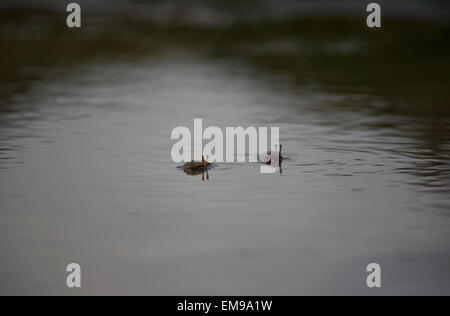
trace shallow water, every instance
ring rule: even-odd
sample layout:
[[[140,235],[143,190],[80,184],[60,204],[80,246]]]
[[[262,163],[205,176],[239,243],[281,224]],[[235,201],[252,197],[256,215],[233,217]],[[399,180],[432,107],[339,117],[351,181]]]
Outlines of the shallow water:
[[[230,51],[204,55],[204,47],[183,50],[167,48],[161,54],[132,54],[134,58],[98,58],[66,67],[59,64],[30,65],[33,79],[20,77],[9,86],[2,81],[3,96],[0,120],[0,248],[2,259],[0,265],[0,294],[74,294],[65,285],[65,266],[72,261],[82,265],[83,287],[78,294],[222,295],[379,294],[449,294],[450,240],[450,134],[447,95],[437,87],[435,93],[426,89],[436,78],[429,76],[413,79],[401,73],[397,87],[424,87],[409,94],[383,87],[377,77],[353,86],[350,66],[335,64],[332,70],[342,74],[342,81],[331,83],[332,73],[309,64],[288,69],[272,52],[275,47],[289,58],[296,58],[299,50],[313,63],[318,56],[325,65],[333,56],[354,55],[366,45],[358,39],[316,43],[287,40],[232,46]],[[209,180],[184,174],[170,158],[171,130],[178,125],[193,128],[193,118],[202,118],[205,126],[279,126],[286,157],[282,174],[262,175],[256,163],[220,164],[209,170]],[[383,289],[373,291],[366,287],[366,265],[372,262],[380,263],[383,270]],[[404,69],[418,61],[413,58],[398,67]],[[423,102],[431,93],[436,96],[428,105]],[[448,61],[438,59],[437,64],[446,67]],[[439,77],[441,72],[429,72]]]

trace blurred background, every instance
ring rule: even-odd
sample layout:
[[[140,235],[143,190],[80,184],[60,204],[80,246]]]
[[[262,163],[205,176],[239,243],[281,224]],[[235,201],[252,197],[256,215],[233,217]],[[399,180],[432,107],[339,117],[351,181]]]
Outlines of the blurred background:
[[[450,3],[444,0],[378,1],[382,9],[382,29],[368,29],[366,5],[373,1],[291,0],[197,0],[133,1],[79,0],[82,10],[82,28],[70,30],[66,25],[68,1],[0,1],[0,252],[0,294],[300,295],[311,294],[450,294],[450,247],[450,75]],[[209,182],[184,174],[170,160],[171,130],[178,125],[192,128],[193,118],[202,118],[207,126],[278,126],[287,159],[282,175],[262,176],[256,164],[222,164],[211,170]],[[79,262],[83,271],[83,289],[75,291],[65,288],[65,264]],[[365,266],[373,261],[382,264],[383,288],[374,292],[365,286]]]

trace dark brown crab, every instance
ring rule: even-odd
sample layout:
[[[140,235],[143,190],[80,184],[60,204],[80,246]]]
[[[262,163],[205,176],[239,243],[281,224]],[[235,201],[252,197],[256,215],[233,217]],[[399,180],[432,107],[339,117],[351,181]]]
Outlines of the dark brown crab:
[[[206,179],[209,181],[209,175],[208,170],[214,165],[205,160],[204,156],[202,156],[202,162],[197,162],[193,161],[180,166],[187,175],[191,175],[193,176],[202,174],[202,180],[205,180],[205,172],[206,174]],[[261,162],[268,165],[277,164],[279,168],[280,173],[282,173],[282,162],[285,158],[282,155],[282,145],[279,146],[279,151],[276,151],[276,145],[275,147],[275,151],[271,152],[269,151],[261,160]]]
[[[205,173],[206,171],[206,179],[209,180],[209,175],[208,170],[212,165],[211,163],[207,162],[204,158],[204,156],[202,156],[202,160],[201,162],[197,162],[193,161],[188,163],[186,163],[182,166],[181,166],[183,170],[187,175],[193,175],[191,176],[203,174],[202,175],[202,180],[204,180]]]

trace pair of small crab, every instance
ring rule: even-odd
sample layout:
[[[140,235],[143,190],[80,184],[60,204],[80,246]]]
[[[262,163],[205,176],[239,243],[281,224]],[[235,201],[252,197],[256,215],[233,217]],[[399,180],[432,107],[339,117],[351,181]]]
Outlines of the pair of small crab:
[[[181,167],[186,174],[191,175],[197,175],[202,174],[202,180],[204,180],[205,173],[206,171],[206,179],[209,180],[209,176],[208,171],[213,165],[206,160],[202,154],[202,162],[197,162],[193,161],[185,164]],[[265,164],[270,165],[273,163],[278,163],[279,168],[281,173],[281,162],[285,159],[282,155],[281,150],[282,152],[282,145],[279,146],[279,151],[272,152],[268,152],[265,156],[261,162]]]

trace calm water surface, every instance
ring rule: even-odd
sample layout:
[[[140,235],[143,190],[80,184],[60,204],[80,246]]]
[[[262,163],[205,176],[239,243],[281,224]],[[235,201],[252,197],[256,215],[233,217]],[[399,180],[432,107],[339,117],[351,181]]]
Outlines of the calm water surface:
[[[413,57],[386,77],[397,80],[395,94],[382,81],[386,73],[381,70],[358,86],[344,57],[365,49],[365,43],[357,38],[346,37],[340,41],[321,39],[317,45],[287,38],[241,46],[238,42],[227,52],[205,58],[202,49],[180,51],[176,49],[152,56],[114,60],[99,58],[67,67],[54,63],[21,67],[21,74],[34,73],[33,80],[16,79],[20,84],[2,82],[3,95],[0,119],[0,266],[0,294],[74,294],[65,287],[65,266],[71,262],[81,263],[83,273],[82,294],[227,295],[376,294],[450,294],[450,252],[450,130],[447,93],[442,88],[446,82],[439,72],[422,73],[422,78],[409,76],[406,69],[417,61]],[[283,174],[260,175],[258,163],[219,164],[209,172],[209,180],[185,175],[170,158],[172,128],[179,126],[193,128],[193,118],[203,118],[204,126],[278,126],[287,159],[283,165]],[[365,287],[366,265],[372,262],[380,263],[383,269],[383,288],[376,292]],[[300,51],[308,51],[312,65],[319,54],[313,49],[321,49],[320,68],[285,64]],[[329,54],[341,58],[334,68],[326,68]],[[416,67],[427,69],[449,64],[440,60]],[[341,85],[332,84],[333,71],[343,74]],[[273,48],[284,57],[274,56]],[[385,63],[399,61],[393,57]]]

